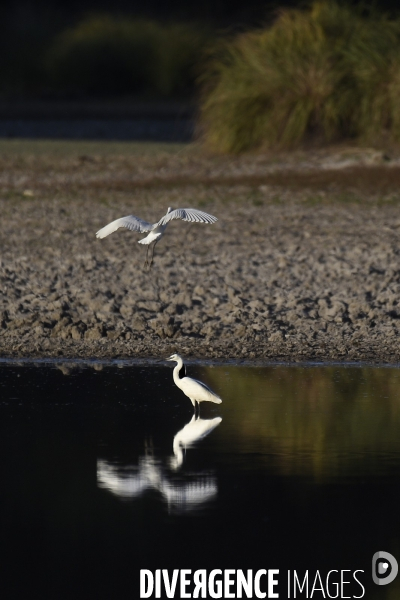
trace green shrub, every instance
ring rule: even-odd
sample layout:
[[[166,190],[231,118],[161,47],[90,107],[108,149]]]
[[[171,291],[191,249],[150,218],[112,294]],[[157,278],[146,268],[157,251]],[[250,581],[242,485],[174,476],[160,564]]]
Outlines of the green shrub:
[[[390,21],[384,15],[371,14],[364,17],[356,10],[329,0],[313,2],[308,10],[283,10],[271,27],[245,33],[219,44],[202,75],[202,98],[199,122],[204,138],[208,145],[221,152],[237,152],[258,147],[290,147],[303,142],[326,142],[347,138],[362,138],[369,139],[386,134],[396,140],[400,138],[400,31],[399,21]]]
[[[204,34],[189,25],[172,24],[164,26],[150,20],[119,19],[104,15],[85,19],[74,28],[61,33],[56,39],[47,55],[47,67],[55,87],[60,89],[95,94],[117,95],[122,93],[143,95],[169,96],[187,91],[193,83],[195,75],[193,68],[204,42]]]

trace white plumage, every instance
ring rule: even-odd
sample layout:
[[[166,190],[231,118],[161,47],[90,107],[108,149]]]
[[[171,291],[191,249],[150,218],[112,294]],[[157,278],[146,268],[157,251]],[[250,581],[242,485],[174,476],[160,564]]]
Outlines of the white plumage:
[[[183,427],[175,436],[173,442],[173,447],[174,457],[171,461],[171,467],[176,470],[183,464],[183,449],[185,450],[199,440],[205,437],[222,422],[222,417],[217,417],[205,420],[198,417],[194,414],[190,422]]]
[[[181,513],[186,513],[197,510],[208,501],[215,499],[218,493],[218,486],[216,478],[206,473],[190,473],[191,477],[184,480],[177,480],[166,473],[160,462],[151,456],[139,457],[139,466],[130,465],[124,468],[104,460],[97,460],[97,484],[99,488],[105,489],[124,500],[139,498],[149,490],[154,489],[160,492],[170,511]]]
[[[182,368],[184,369],[183,374],[185,376],[185,367],[182,358],[177,354],[173,354],[166,360],[177,362],[177,364],[173,371],[173,378],[175,383],[191,401],[196,411],[196,402],[200,404],[201,402],[208,401],[218,404],[222,403],[222,399],[205,384],[192,378],[186,376],[180,377],[179,374]]]
[[[184,221],[191,222],[206,223],[211,224],[216,222],[217,218],[212,215],[196,209],[188,208],[180,208],[173,210],[170,206],[165,214],[157,223],[151,224],[133,215],[129,215],[118,219],[110,223],[101,229],[96,233],[96,237],[101,239],[109,235],[118,229],[124,227],[132,231],[143,233],[149,232],[147,236],[137,243],[148,245],[146,256],[145,266],[151,267],[153,262],[154,250],[156,244],[164,235],[167,225],[171,220],[180,219]],[[148,261],[148,255],[149,245],[154,242],[150,264]]]

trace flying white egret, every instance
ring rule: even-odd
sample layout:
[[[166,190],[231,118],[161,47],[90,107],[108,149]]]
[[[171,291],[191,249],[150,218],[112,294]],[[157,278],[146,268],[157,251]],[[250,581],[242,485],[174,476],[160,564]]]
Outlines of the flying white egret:
[[[122,226],[132,231],[141,233],[150,232],[146,237],[138,241],[138,243],[147,245],[146,259],[144,266],[151,268],[153,261],[155,245],[164,235],[167,225],[171,220],[178,219],[189,222],[207,223],[210,224],[215,223],[218,219],[212,215],[196,209],[190,208],[179,208],[174,210],[169,206],[167,212],[158,222],[151,224],[133,215],[120,218],[110,223],[101,229],[96,233],[96,237],[101,239],[114,232]],[[148,260],[149,246],[153,243],[151,258],[149,264]]]
[[[185,395],[189,397],[196,411],[196,401],[199,405],[199,411],[200,409],[200,402],[209,401],[218,404],[222,403],[222,399],[216,394],[205,384],[192,378],[186,376],[186,370],[182,359],[178,354],[174,354],[165,360],[177,362],[177,364],[173,371],[173,378],[176,385],[183,391]],[[180,377],[180,372],[182,368],[182,377]]]

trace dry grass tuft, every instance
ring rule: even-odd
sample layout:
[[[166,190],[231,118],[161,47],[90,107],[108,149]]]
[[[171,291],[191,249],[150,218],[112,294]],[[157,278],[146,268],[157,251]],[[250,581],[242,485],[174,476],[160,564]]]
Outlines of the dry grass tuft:
[[[398,142],[400,138],[400,22],[372,12],[366,16],[356,9],[341,5],[333,0],[316,0],[308,10],[290,9],[282,11],[272,26],[244,33],[219,43],[207,65],[201,79],[203,90],[199,127],[208,146],[219,152],[239,152],[259,147],[270,148],[289,148],[305,142],[322,143],[345,139],[376,140],[383,137]]]

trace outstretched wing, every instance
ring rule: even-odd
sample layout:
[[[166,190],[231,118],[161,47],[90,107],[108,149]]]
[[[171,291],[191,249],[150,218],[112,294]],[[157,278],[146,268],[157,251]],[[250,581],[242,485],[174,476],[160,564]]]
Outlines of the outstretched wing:
[[[141,233],[150,231],[156,226],[153,224],[151,224],[133,215],[130,215],[125,217],[120,218],[110,223],[101,229],[96,233],[96,237],[101,239],[105,237],[114,232],[121,227],[124,227],[132,231],[135,231]]]
[[[165,225],[170,221],[175,219],[179,219],[190,222],[208,223],[210,224],[215,223],[218,219],[212,215],[196,209],[190,208],[178,208],[168,213],[158,222],[157,226]]]

